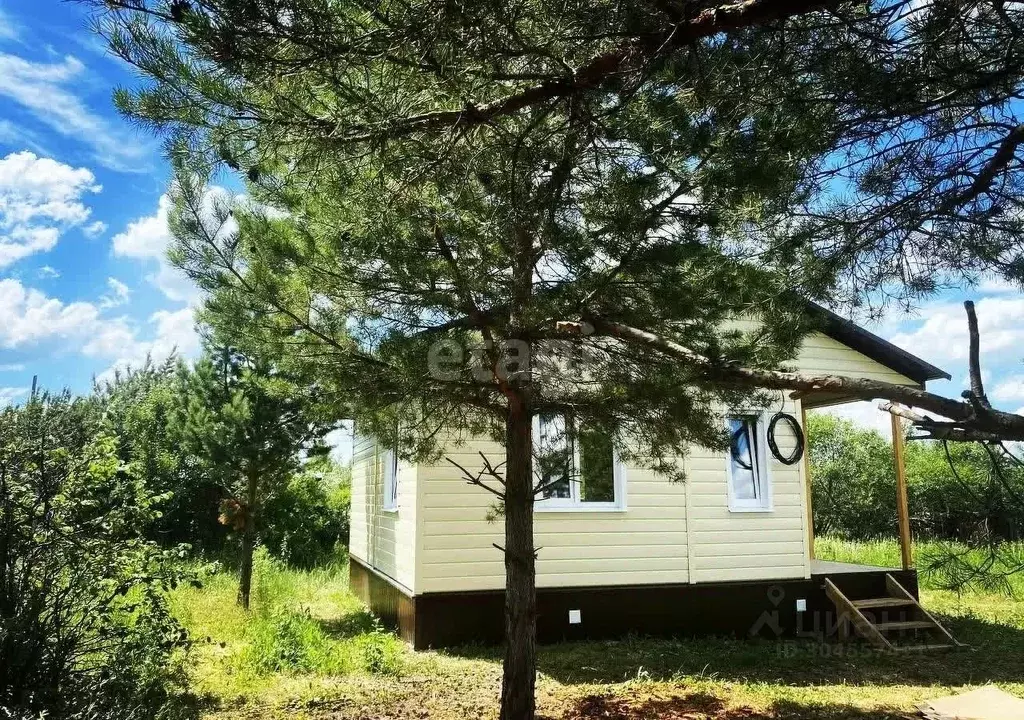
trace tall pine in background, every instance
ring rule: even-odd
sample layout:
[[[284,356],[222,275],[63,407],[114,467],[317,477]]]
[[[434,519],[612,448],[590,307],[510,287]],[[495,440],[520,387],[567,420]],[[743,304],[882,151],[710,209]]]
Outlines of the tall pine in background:
[[[191,367],[182,362],[178,366],[175,400],[171,413],[171,435],[177,442],[178,451],[205,470],[222,487],[221,522],[241,536],[238,603],[248,610],[250,602],[254,552],[263,505],[286,486],[292,473],[298,469],[301,451],[315,448],[332,426],[319,420],[309,388],[298,386],[262,362],[254,361],[228,347],[211,348]]]
[[[317,380],[323,397],[387,444],[398,439],[406,454],[429,454],[440,432],[489,433],[507,449],[475,478],[500,496],[505,525],[506,637],[501,718],[527,720],[534,716],[535,643],[533,417],[542,412],[571,412],[580,423],[612,435],[627,455],[677,478],[676,458],[691,444],[721,445],[720,407],[765,402],[726,371],[736,367],[775,368],[792,356],[812,323],[802,299],[857,302],[911,301],[945,283],[971,281],[984,271],[1021,279],[1018,146],[1024,139],[1014,99],[1022,88],[1021,8],[1000,2],[885,2],[869,5],[813,0],[724,3],[511,0],[378,2],[353,0],[96,0],[110,47],[151,81],[143,89],[117,95],[123,112],[166,133],[177,168],[174,260],[210,294],[204,317],[250,355]],[[249,198],[235,200],[206,181],[227,167],[245,178]],[[729,326],[737,316],[759,321],[753,325]]]

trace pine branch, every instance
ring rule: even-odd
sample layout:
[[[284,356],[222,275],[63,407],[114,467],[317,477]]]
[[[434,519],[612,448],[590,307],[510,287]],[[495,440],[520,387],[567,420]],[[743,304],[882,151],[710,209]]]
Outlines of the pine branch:
[[[996,151],[989,160],[976,175],[971,185],[958,195],[950,199],[941,209],[942,214],[953,212],[990,190],[994,182],[1008,167],[1014,159],[1017,148],[1024,143],[1024,124],[1018,124],[1010,130],[1000,143]]]
[[[499,118],[548,101],[599,88],[624,76],[665,60],[671,53],[698,40],[726,32],[802,15],[818,10],[845,4],[848,0],[740,0],[707,7],[667,29],[649,34],[618,46],[591,59],[566,76],[555,78],[488,103],[478,105],[471,101],[459,109],[434,111],[374,125],[354,126],[338,139],[343,145],[398,138],[421,132],[462,130],[494,121]]]
[[[979,414],[974,403],[950,399],[919,388],[874,380],[837,375],[810,375],[794,372],[750,368],[711,359],[665,337],[602,317],[588,316],[584,318],[597,333],[654,349],[668,356],[682,361],[697,374],[699,378],[710,383],[776,390],[788,390],[803,394],[810,393],[831,392],[866,400],[884,399],[924,410],[948,418],[948,422],[925,419],[914,420],[915,424],[937,437],[960,440],[1024,441],[1024,417],[990,408]]]

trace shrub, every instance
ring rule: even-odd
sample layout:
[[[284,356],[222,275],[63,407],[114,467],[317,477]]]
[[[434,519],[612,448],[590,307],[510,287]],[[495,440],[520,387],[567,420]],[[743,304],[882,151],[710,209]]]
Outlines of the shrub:
[[[267,502],[263,516],[263,526],[260,531],[261,541],[273,555],[282,559],[292,567],[308,569],[330,562],[340,544],[347,545],[349,533],[350,484],[347,469],[342,469],[323,458],[309,463],[303,471],[293,476],[285,488]]]
[[[63,396],[33,395],[25,406],[0,410],[0,705],[13,715],[83,718],[117,717],[121,720],[156,718],[166,713],[182,683],[178,660],[187,638],[167,608],[166,591],[181,579],[173,568],[180,553],[161,549],[141,536],[156,514],[159,497],[150,496],[142,483],[124,471],[117,457],[115,439],[105,431],[95,406]]]
[[[905,456],[908,490],[908,503],[915,534],[921,537],[966,542],[987,542],[1020,539],[1024,525],[1019,498],[1024,482],[1024,469],[1007,462],[999,474],[994,472],[988,452],[976,443],[948,443],[948,449],[937,441],[908,442]],[[814,529],[816,535],[833,534],[847,539],[864,540],[896,535],[896,482],[890,441],[873,430],[858,428],[849,421],[826,415],[811,414],[808,428],[813,496]]]
[[[811,465],[814,535],[834,534],[846,538],[865,539],[894,534],[896,519],[896,484],[890,443],[874,431],[858,428],[849,421],[826,415],[810,414],[808,451]]]

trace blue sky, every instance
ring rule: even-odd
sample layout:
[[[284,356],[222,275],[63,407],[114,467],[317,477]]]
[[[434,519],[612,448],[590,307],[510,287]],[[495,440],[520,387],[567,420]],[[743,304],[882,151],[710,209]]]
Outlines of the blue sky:
[[[100,39],[90,32],[85,8],[80,4],[50,0],[0,0],[0,401],[22,399],[34,373],[45,387],[87,390],[93,378],[120,364],[140,362],[148,353],[164,357],[175,347],[187,355],[198,349],[190,312],[196,296],[182,277],[163,260],[167,242],[166,205],[161,200],[170,176],[158,140],[122,120],[111,105],[112,88],[136,82],[124,65],[106,53]]]
[[[0,404],[24,398],[34,373],[45,387],[87,391],[93,378],[127,363],[139,363],[148,353],[160,360],[175,348],[186,356],[196,353],[199,343],[192,324],[192,308],[198,298],[181,276],[163,260],[168,239],[164,195],[170,172],[161,156],[159,140],[122,120],[111,105],[112,87],[137,82],[131,72],[107,54],[100,40],[90,32],[84,6],[56,0],[0,0]],[[924,304],[915,316],[892,315],[871,329],[950,372],[955,380],[934,385],[936,391],[959,393],[966,373],[966,324],[960,303],[967,295],[977,300],[989,394],[999,406],[1013,411],[1024,407],[1024,294],[991,280],[966,293],[946,293]],[[888,420],[863,403],[843,411],[863,423],[885,427]]]

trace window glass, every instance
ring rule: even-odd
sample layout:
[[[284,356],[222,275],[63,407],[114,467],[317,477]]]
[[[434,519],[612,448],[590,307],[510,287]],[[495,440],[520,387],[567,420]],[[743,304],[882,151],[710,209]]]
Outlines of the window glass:
[[[398,453],[396,449],[384,451],[383,460],[383,508],[387,510],[392,510],[397,509]]]
[[[734,417],[729,419],[730,443],[730,479],[733,499],[741,501],[758,501],[761,497],[761,472],[760,462],[761,454],[758,444],[757,421],[755,417]]]
[[[536,452],[540,487],[544,488],[540,496],[545,499],[571,497],[572,464],[572,445],[568,424],[564,415],[540,415],[539,420],[539,429]]]
[[[591,429],[581,428],[578,432],[579,458],[580,502],[615,502],[615,457],[612,438],[603,432]]]

